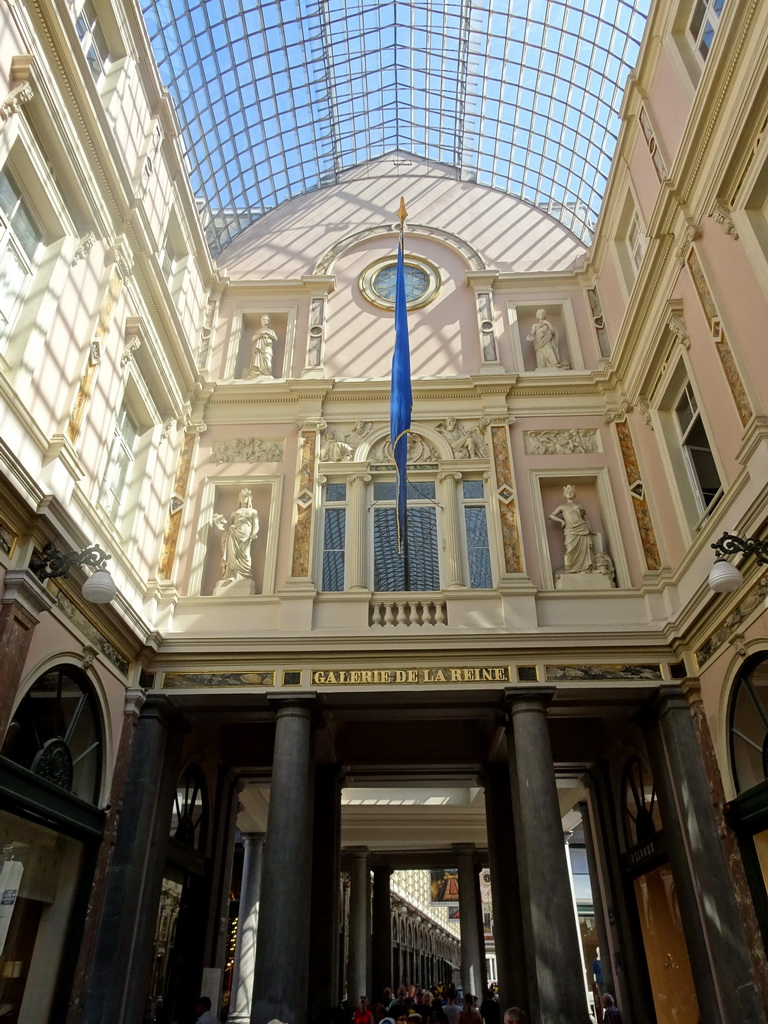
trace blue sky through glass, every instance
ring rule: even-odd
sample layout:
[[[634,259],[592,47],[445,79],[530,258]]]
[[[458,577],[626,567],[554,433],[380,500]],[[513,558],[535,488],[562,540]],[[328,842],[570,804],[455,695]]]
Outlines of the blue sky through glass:
[[[144,14],[163,81],[170,88],[180,119],[193,190],[210,216],[208,236],[214,256],[259,216],[287,199],[334,182],[341,171],[399,149],[453,166],[461,178],[498,188],[548,211],[588,243],[602,198],[619,128],[618,111],[627,74],[636,62],[650,0],[390,0],[143,0]]]

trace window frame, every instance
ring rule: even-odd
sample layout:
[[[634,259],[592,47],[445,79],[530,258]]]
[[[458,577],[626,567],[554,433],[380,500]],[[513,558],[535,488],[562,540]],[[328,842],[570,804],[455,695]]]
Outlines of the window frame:
[[[493,543],[487,482],[482,475],[463,475],[460,483],[461,493],[459,500],[461,525],[460,529],[463,555],[463,571],[467,589],[475,591],[495,589],[497,582],[494,568]],[[466,509],[482,507],[485,512],[485,526],[487,542],[488,562],[488,571],[491,583],[489,587],[472,586],[472,574],[470,560],[470,546],[466,518]],[[478,482],[482,485],[483,494],[482,498],[467,498],[464,494],[464,484]]]
[[[327,480],[323,487],[322,498],[322,521],[321,542],[319,546],[319,565],[318,569],[319,591],[323,593],[338,593],[346,591],[347,573],[347,566],[346,549],[348,541],[349,491],[349,483],[345,480]],[[326,544],[326,523],[328,511],[342,511],[344,515],[344,546],[341,550],[342,574],[342,587],[330,589],[325,587],[325,556],[327,551],[340,551],[336,548],[328,548]],[[329,486],[341,486],[345,487],[344,499],[328,499],[328,490]]]
[[[441,592],[444,574],[441,539],[444,533],[443,510],[437,499],[436,473],[421,475],[415,473],[409,474],[408,485],[415,488],[421,483],[432,483],[435,488],[435,498],[424,497],[417,499],[409,499],[408,508],[435,508],[435,544],[437,556],[437,574],[438,586],[427,591],[415,590],[404,591],[394,590],[379,590],[375,588],[376,576],[376,509],[395,508],[394,499],[375,499],[375,484],[380,483],[393,483],[395,479],[392,473],[374,475],[369,487],[370,491],[367,546],[369,557],[369,580],[371,592],[378,594],[405,593],[426,593],[435,594]]]
[[[687,21],[686,30],[686,36],[693,52],[702,67],[708,59],[722,21],[722,14],[727,0],[693,0]],[[701,42],[707,25],[712,29],[711,40],[705,54],[701,52]],[[693,27],[693,22],[699,9],[702,9],[700,28],[694,32]],[[715,5],[720,2],[720,11],[716,10]]]

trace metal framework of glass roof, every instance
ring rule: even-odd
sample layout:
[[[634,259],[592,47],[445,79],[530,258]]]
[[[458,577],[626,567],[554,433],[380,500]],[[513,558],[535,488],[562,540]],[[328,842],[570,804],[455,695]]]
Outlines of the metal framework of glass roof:
[[[142,0],[142,8],[162,78],[170,89],[180,119],[193,190],[199,198],[213,255],[217,255],[237,234],[282,201],[335,182],[341,171],[397,150],[452,166],[460,177],[505,191],[552,214],[588,244],[603,194],[619,128],[618,111],[627,74],[636,62],[650,0],[237,0]]]

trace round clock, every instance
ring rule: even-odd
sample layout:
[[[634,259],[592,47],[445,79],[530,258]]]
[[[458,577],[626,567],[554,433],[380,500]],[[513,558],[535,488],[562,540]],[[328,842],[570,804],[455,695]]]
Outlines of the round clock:
[[[404,268],[406,303],[409,309],[421,307],[432,301],[440,288],[441,282],[439,271],[434,265],[420,257],[406,256],[404,260]],[[359,285],[362,293],[368,301],[379,308],[394,309],[397,265],[396,257],[386,257],[376,261],[364,270],[359,279]]]

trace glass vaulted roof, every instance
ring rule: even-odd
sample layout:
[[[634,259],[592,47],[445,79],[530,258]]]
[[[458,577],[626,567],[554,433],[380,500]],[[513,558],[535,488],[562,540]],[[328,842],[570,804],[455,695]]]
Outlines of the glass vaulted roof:
[[[144,14],[162,77],[175,100],[191,175],[214,256],[248,225],[285,200],[335,182],[343,170],[398,150],[452,166],[460,177],[502,190],[552,213],[585,242],[589,242],[603,194],[619,127],[618,111],[627,74],[635,64],[650,0],[278,0],[142,0]]]

